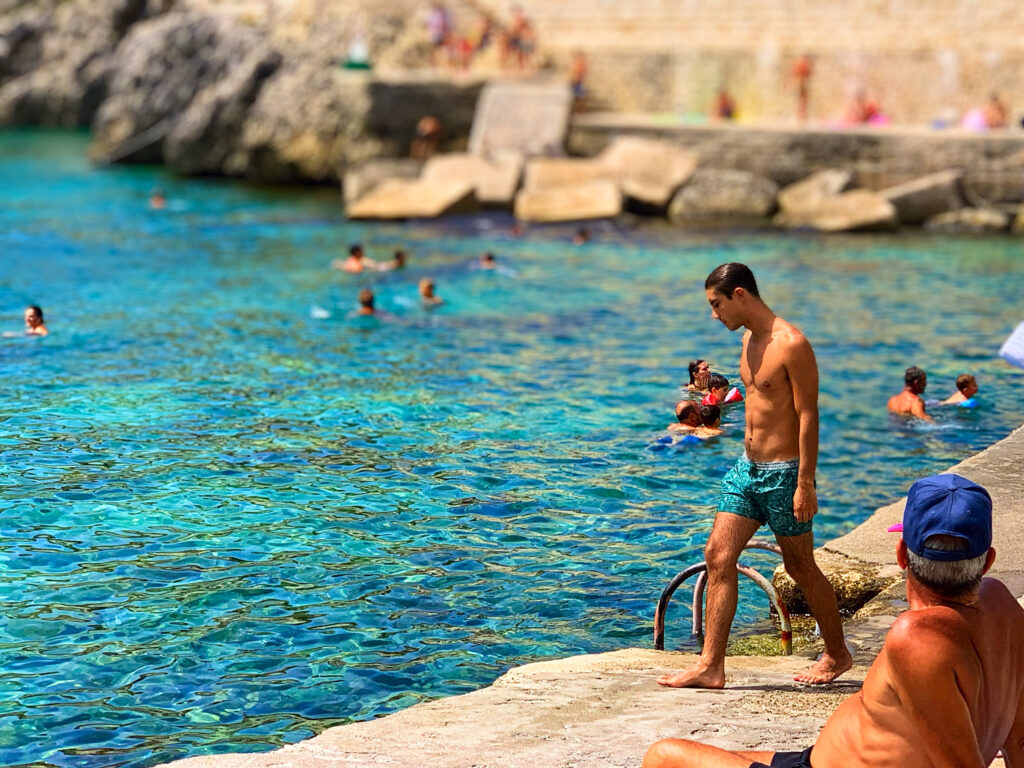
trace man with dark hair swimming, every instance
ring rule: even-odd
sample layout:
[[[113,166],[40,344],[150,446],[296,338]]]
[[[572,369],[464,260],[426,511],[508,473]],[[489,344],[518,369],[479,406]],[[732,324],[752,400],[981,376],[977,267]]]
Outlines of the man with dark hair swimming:
[[[738,599],[737,562],[740,552],[760,526],[768,524],[780,545],[786,570],[800,587],[819,626],[826,649],[817,662],[795,679],[816,685],[831,682],[852,666],[852,656],[845,645],[835,592],[814,561],[812,519],[817,511],[815,478],[818,450],[818,374],[811,344],[798,328],[778,316],[761,300],[753,273],[742,263],[726,263],[712,271],[704,285],[712,316],[731,330],[745,327],[739,372],[746,390],[744,454],[723,479],[713,527],[705,548],[708,581],[706,597],[707,613],[704,647],[698,662],[687,670],[657,678],[658,684],[674,687],[722,688],[725,684],[725,650]]]
[[[903,532],[896,551],[897,562],[907,573],[907,600],[910,608],[896,619],[864,680],[861,691],[847,698],[827,721],[814,746],[800,752],[731,751],[687,740],[666,739],[653,745],[644,757],[643,768],[978,768],[988,767],[1000,750],[1008,768],[1024,765],[1024,610],[1000,581],[982,577],[993,564],[991,501],[986,489],[960,476],[948,473],[919,480],[910,488],[903,517]]]
[[[680,431],[687,432],[692,431],[701,425],[699,408],[698,404],[691,400],[681,400],[676,404],[675,411],[678,422],[668,425],[667,429],[670,431]]]
[[[910,366],[905,373],[905,386],[902,392],[890,398],[887,405],[888,411],[898,415],[907,415],[930,421],[933,419],[926,413],[924,400],[921,396],[927,387],[927,377],[925,371],[915,366]]]

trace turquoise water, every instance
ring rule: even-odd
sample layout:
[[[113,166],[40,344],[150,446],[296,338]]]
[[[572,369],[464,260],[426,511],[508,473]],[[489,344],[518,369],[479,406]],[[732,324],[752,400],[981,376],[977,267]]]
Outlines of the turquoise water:
[[[267,190],[211,180],[175,180],[152,168],[91,169],[84,160],[84,136],[6,132],[0,142],[0,329],[19,330],[25,304],[43,305],[51,336],[1,340],[3,389],[0,562],[0,765],[143,766],[210,752],[267,750],[339,724],[485,685],[510,666],[543,658],[651,644],[653,606],[670,575],[701,556],[718,482],[741,449],[742,410],[729,412],[726,437],[701,446],[655,453],[647,447],[667,423],[688,360],[699,355],[735,380],[739,339],[710,318],[701,286],[708,270],[728,259],[752,264],[769,304],[805,329],[817,350],[822,382],[819,540],[846,532],[922,474],[941,469],[1004,436],[1021,422],[1022,374],[995,358],[999,344],[1021,318],[1020,240],[907,237],[828,238],[596,227],[595,243],[572,249],[562,228],[533,231],[513,240],[503,218],[404,227],[346,224],[333,191]],[[905,426],[885,415],[885,399],[900,389],[904,367],[926,367],[930,395],[946,397],[960,371],[976,372],[985,406],[977,411],[944,409],[936,426]],[[381,259],[402,244],[412,253],[407,272],[355,278],[327,267],[355,239]],[[390,319],[365,322],[347,318],[359,288],[372,283]],[[432,313],[418,308],[415,281],[430,274],[447,303]],[[737,624],[764,619],[763,597],[746,591]],[[688,617],[681,603],[670,617],[669,646],[689,637]],[[480,250],[494,249],[504,269],[492,274],[468,267]],[[150,213],[145,200],[156,183],[168,192],[169,209]],[[771,568],[770,554],[749,559]]]

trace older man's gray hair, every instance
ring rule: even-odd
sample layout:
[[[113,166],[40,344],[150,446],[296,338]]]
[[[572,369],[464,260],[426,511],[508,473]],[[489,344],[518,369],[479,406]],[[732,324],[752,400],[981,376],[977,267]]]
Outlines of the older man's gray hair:
[[[908,568],[921,583],[942,595],[954,597],[973,591],[978,585],[982,577],[987,553],[974,558],[956,561],[930,560],[907,549]],[[954,551],[965,549],[967,545],[963,540],[953,536],[934,535],[927,538],[925,542],[926,548],[942,551]]]

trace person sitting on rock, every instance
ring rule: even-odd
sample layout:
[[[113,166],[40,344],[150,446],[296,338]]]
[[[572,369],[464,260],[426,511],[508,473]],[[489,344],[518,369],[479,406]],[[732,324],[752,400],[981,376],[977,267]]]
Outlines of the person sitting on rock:
[[[802,752],[732,751],[684,739],[665,739],[654,744],[643,758],[642,768],[821,768],[876,768],[883,765],[910,768],[966,767],[983,768],[993,761],[1000,750],[1007,766],[1024,766],[1024,609],[1001,581],[982,577],[993,565],[991,497],[984,488],[954,473],[920,479],[910,488],[903,516],[903,532],[895,553],[899,566],[906,571],[907,610],[898,616],[864,679],[862,689],[845,700],[826,722],[815,744]]]
[[[971,399],[978,393],[979,389],[974,376],[967,373],[957,376],[956,383],[957,392],[942,402],[942,405],[958,405],[966,402]]]
[[[925,420],[932,421],[931,417],[926,413],[924,399],[920,396],[925,390],[927,383],[926,373],[921,369],[915,366],[910,366],[905,373],[905,386],[902,392],[890,398],[887,404],[888,411],[898,415],[911,416]]]
[[[410,158],[424,162],[436,153],[442,137],[442,125],[440,120],[432,115],[425,115],[416,123],[413,139],[410,146]]]

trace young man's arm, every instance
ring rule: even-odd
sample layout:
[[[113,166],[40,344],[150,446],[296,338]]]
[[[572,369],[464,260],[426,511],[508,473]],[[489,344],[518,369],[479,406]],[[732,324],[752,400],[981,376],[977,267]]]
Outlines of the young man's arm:
[[[893,626],[885,642],[886,651],[893,682],[902,708],[918,732],[921,751],[928,757],[927,762],[935,768],[986,768],[980,752],[971,714],[963,689],[971,690],[977,683],[963,678],[965,673],[958,662],[965,652],[957,641],[933,622],[911,620],[905,613]]]
[[[814,484],[818,454],[819,430],[818,399],[818,373],[815,356],[808,340],[801,336],[790,345],[786,367],[792,386],[793,401],[799,424],[798,446],[799,454],[799,470],[797,487],[793,497],[794,515],[799,522],[809,521],[817,512],[816,488]]]

